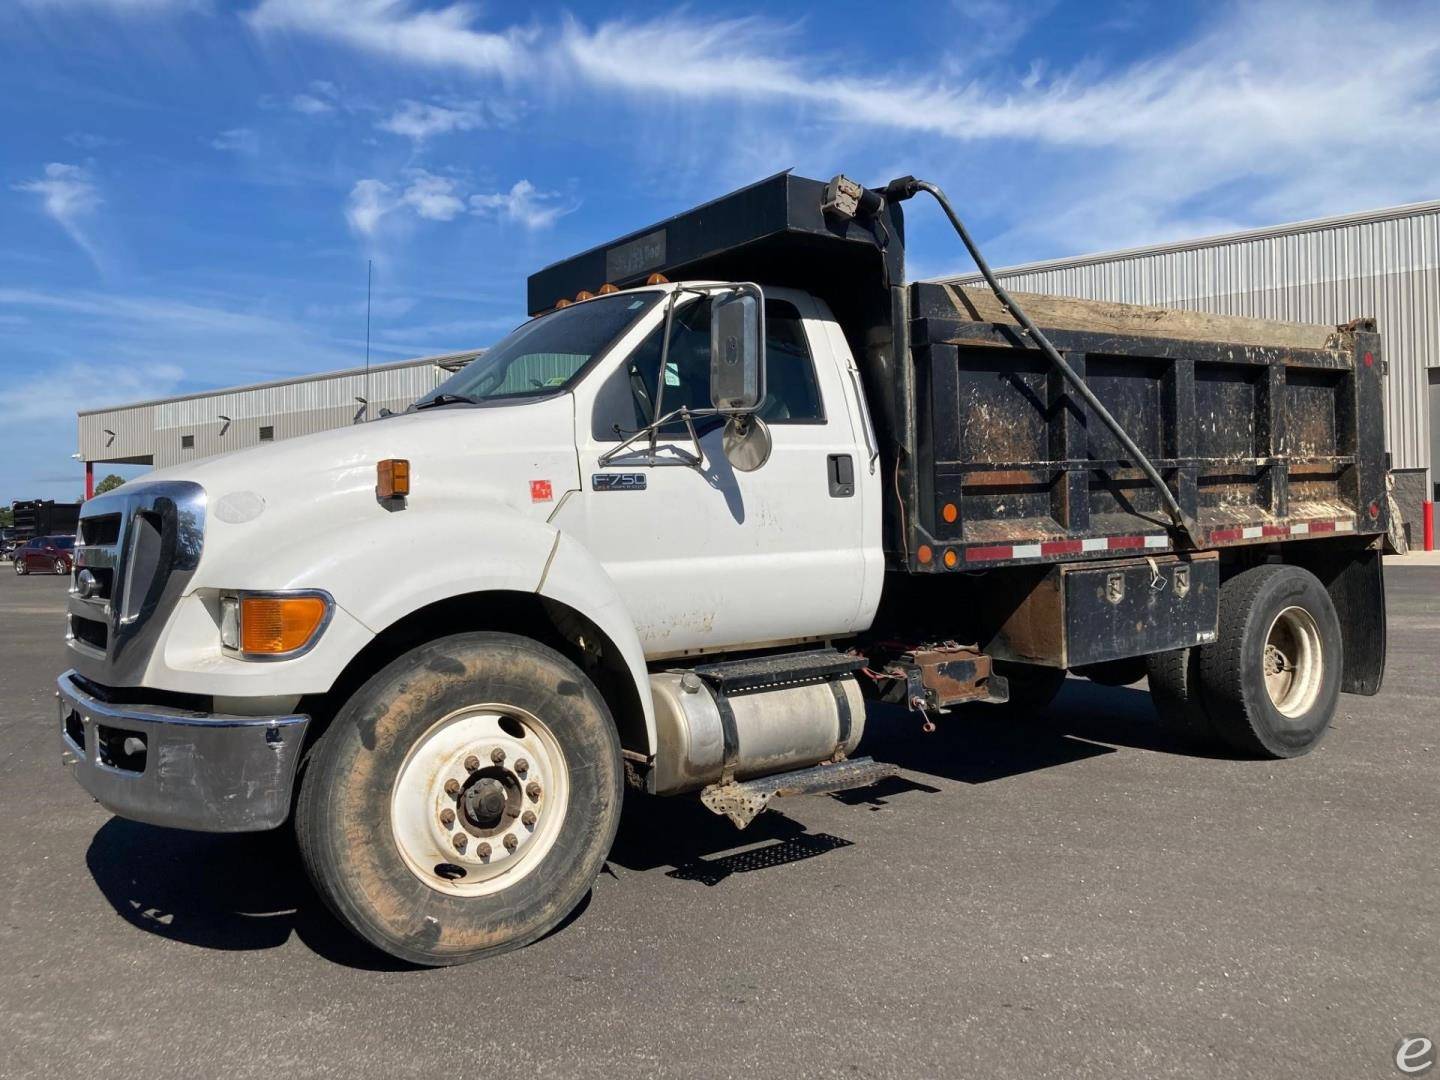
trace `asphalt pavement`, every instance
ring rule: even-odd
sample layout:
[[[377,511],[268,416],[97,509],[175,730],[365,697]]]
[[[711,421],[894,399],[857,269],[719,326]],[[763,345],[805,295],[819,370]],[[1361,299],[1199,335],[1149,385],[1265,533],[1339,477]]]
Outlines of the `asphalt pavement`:
[[[1400,1037],[1420,1033],[1440,1042],[1440,911],[1436,847],[1440,832],[1440,566],[1389,565],[1390,665],[1380,697],[1347,697],[1323,746],[1293,762],[1240,761],[1198,754],[1156,726],[1144,686],[1108,690],[1073,678],[1047,714],[1018,722],[979,705],[945,718],[932,736],[905,714],[873,717],[865,751],[903,765],[903,777],[874,790],[783,800],[743,834],[689,800],[631,800],[609,865],[578,912],[551,936],[522,951],[461,969],[407,970],[360,945],[334,924],[307,887],[286,833],[207,837],[113,819],[60,770],[52,682],[62,665],[63,578],[0,576],[0,853],[6,909],[0,924],[0,1076],[29,1078],[472,1077],[1390,1077]]]

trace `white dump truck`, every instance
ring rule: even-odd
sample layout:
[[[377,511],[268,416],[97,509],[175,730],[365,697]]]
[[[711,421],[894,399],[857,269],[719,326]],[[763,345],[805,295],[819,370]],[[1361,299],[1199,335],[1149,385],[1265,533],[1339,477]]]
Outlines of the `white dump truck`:
[[[906,177],[878,189],[782,174],[534,274],[528,290],[532,318],[403,414],[162,470],[84,504],[67,614],[69,664],[57,690],[62,757],[85,790],[118,815],[174,827],[221,832],[294,827],[308,873],[337,917],[376,947],[416,964],[453,964],[529,943],[557,925],[583,898],[608,855],[626,787],[662,795],[691,794],[743,827],[775,797],[873,784],[895,769],[857,754],[871,701],[893,702],[925,724],[964,705],[1004,707],[1019,724],[1057,692],[1068,671],[1115,684],[1148,676],[1160,717],[1250,756],[1294,757],[1321,738],[1341,692],[1376,693],[1385,665],[1385,611],[1379,552],[1387,526],[1380,339],[1369,322],[1323,328],[1006,293],[935,186]],[[923,192],[937,197],[992,284],[987,290],[905,282],[903,201]]]

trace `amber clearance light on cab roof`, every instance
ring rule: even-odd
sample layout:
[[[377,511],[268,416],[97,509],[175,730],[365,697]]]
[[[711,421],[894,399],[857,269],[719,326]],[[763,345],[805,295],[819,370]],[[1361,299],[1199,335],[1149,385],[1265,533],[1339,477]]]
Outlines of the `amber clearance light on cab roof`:
[[[312,646],[328,621],[332,610],[332,602],[328,594],[318,591],[298,591],[291,593],[242,593],[223,596],[221,600],[221,641],[226,650],[247,659],[279,659],[299,655]]]

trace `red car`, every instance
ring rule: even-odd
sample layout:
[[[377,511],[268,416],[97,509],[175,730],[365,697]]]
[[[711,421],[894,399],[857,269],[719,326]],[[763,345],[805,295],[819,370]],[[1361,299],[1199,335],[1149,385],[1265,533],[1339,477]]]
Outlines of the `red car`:
[[[25,575],[32,572],[60,574],[69,574],[73,568],[75,536],[47,536],[33,538],[15,549],[12,555],[16,575]]]

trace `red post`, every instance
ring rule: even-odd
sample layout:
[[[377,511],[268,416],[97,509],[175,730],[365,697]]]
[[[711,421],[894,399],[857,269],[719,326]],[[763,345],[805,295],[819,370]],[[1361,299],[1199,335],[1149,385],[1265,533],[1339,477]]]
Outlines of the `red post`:
[[[1434,550],[1434,502],[1426,500],[1422,504],[1423,538],[1423,549],[1428,552]]]
[[[93,462],[86,461],[85,466],[85,495],[86,501],[94,497],[94,477]]]

